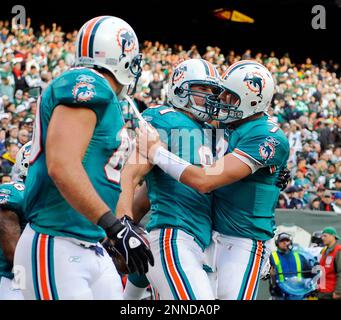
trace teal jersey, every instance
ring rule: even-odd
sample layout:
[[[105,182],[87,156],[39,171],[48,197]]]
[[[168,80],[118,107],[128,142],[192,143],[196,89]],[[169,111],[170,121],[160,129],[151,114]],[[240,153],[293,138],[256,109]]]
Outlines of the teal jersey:
[[[126,129],[123,129],[124,123],[119,102],[114,92],[105,78],[95,70],[84,68],[75,68],[63,73],[57,78],[44,90],[38,107],[33,142],[31,150],[31,158],[26,184],[27,191],[24,202],[25,214],[33,229],[40,233],[56,236],[72,237],[81,240],[91,242],[97,242],[105,236],[104,230],[90,221],[71,207],[67,201],[62,196],[47,172],[45,146],[48,126],[54,109],[59,105],[77,108],[88,108],[95,112],[97,119],[96,126],[82,162],[88,176],[97,193],[114,213],[120,192],[120,171],[124,163],[127,153],[131,146]]]
[[[23,214],[23,208],[22,208],[24,196],[25,189],[25,185],[20,182],[13,182],[11,183],[7,183],[0,185],[0,208],[4,210],[9,210],[14,212],[18,215],[20,223],[22,228],[26,225],[25,220]],[[4,255],[1,246],[0,248],[0,278],[5,277],[11,279],[13,278],[12,268],[12,264],[8,262]]]
[[[264,241],[272,238],[274,234],[275,224],[274,212],[280,191],[275,184],[280,170],[285,167],[289,154],[289,143],[283,131],[266,116],[242,124],[234,129],[226,129],[226,133],[228,140],[228,148],[226,153],[232,153],[250,160],[252,163],[256,163],[259,169],[247,177],[237,182],[220,188],[214,191],[213,196],[213,205],[214,211],[213,228],[220,233],[227,235]]]
[[[212,216],[211,205],[211,195],[206,194],[202,194],[187,186],[177,181],[165,173],[155,165],[146,177],[146,180],[151,207],[151,214],[147,229],[149,231],[157,228],[172,227],[181,229],[193,236],[200,246],[204,248],[209,245],[211,237]],[[161,140],[168,146],[168,150],[182,158],[198,166],[211,164],[213,160],[212,152],[209,146],[210,144],[209,137],[201,125],[186,115],[167,106],[152,107],[143,112],[143,117],[157,129],[160,135]]]

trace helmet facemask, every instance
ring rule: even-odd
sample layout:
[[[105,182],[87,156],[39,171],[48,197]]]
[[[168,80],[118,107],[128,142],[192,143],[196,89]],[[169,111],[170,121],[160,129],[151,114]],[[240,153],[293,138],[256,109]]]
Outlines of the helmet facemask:
[[[243,118],[243,111],[238,110],[241,100],[239,96],[234,92],[228,89],[224,88],[224,92],[218,96],[219,95],[209,95],[207,99],[209,107],[208,109],[211,119],[219,121],[225,123],[233,122],[239,120]]]
[[[137,84],[142,73],[142,69],[141,65],[142,61],[142,54],[137,54],[132,60],[130,64],[129,69],[134,78],[133,82],[128,86],[127,93],[128,95],[132,96],[135,94],[136,90]]]
[[[175,93],[179,98],[188,98],[188,102],[184,109],[193,114],[196,119],[202,122],[206,121],[211,120],[209,110],[208,97],[214,95],[218,95],[223,90],[219,85],[213,82],[205,81],[198,81],[192,80],[194,81],[189,81],[185,82],[178,88],[176,88]],[[193,86],[198,86],[209,87],[212,89],[213,93],[206,92],[192,89]],[[196,103],[194,97],[198,97],[204,99],[204,103],[201,105]]]

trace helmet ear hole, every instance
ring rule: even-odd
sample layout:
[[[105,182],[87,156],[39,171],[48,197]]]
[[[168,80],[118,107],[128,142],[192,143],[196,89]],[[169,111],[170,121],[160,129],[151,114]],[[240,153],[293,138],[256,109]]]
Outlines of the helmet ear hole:
[[[256,101],[251,101],[251,106],[253,107],[258,103]]]
[[[124,67],[126,68],[124,69],[128,69],[130,64],[128,63],[130,62],[126,62]]]

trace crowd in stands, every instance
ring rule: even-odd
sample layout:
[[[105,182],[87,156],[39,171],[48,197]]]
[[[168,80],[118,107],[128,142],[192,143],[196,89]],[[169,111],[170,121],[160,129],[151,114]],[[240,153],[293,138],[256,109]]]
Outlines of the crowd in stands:
[[[196,45],[186,49],[181,45],[170,45],[145,40],[141,45],[143,56],[143,70],[137,88],[135,100],[146,107],[166,101],[167,84],[173,68],[181,59],[202,58],[214,63],[221,75],[230,64],[242,59],[253,59],[267,66],[276,80],[276,92],[269,113],[274,121],[278,123],[287,135],[291,149],[288,166],[291,171],[292,180],[287,189],[280,196],[277,208],[305,209],[341,212],[341,67],[336,61],[314,61],[308,57],[305,61],[297,62],[291,60],[289,54],[279,57],[275,52],[263,53],[247,50],[243,53],[236,50],[224,52],[218,47],[207,46],[205,52],[200,52]],[[50,26],[41,25],[38,30],[32,30],[30,18],[25,26],[17,25],[9,21],[0,21],[0,169],[0,183],[11,181],[11,171],[18,149],[32,138],[33,125],[36,112],[38,95],[52,80],[71,67],[74,63],[75,43],[77,31],[65,32],[55,23]]]

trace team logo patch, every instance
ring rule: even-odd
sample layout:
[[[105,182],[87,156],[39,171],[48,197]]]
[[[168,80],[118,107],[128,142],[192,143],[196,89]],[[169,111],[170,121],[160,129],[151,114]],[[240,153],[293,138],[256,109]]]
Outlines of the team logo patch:
[[[136,48],[136,42],[134,34],[130,31],[129,32],[126,28],[122,28],[118,31],[116,39],[119,45],[122,49],[122,55],[123,55],[132,51]]]
[[[247,73],[243,81],[244,81],[249,90],[254,93],[257,93],[257,97],[258,95],[261,99],[263,98],[262,93],[262,92],[266,85],[265,80],[260,73],[256,72],[251,72],[253,73]]]
[[[173,73],[172,78],[172,85],[173,85],[179,81],[184,78],[185,74],[185,71],[187,71],[187,67],[185,66],[181,66],[177,68],[176,68]]]
[[[72,93],[75,100],[75,101],[80,102],[85,102],[91,100],[94,96],[96,94],[95,87],[92,83],[95,82],[95,78],[91,76],[85,75],[79,75],[76,80],[79,82],[73,87]]]
[[[259,145],[259,153],[261,157],[261,158],[265,160],[265,162],[274,157],[276,153],[276,146],[280,144],[275,138],[271,137],[267,137],[264,142]]]

